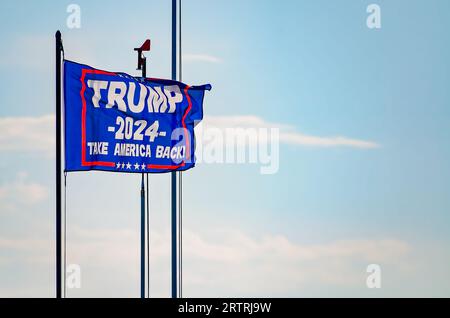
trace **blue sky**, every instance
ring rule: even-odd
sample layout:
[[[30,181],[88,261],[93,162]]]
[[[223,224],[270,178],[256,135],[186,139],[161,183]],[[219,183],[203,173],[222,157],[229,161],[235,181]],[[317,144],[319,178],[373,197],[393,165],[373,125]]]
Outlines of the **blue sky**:
[[[300,134],[321,137],[339,136],[376,143],[379,148],[307,145],[283,142],[280,147],[280,170],[274,175],[260,175],[258,165],[203,164],[184,174],[185,268],[185,296],[450,296],[449,251],[450,116],[448,83],[450,71],[448,35],[450,8],[448,1],[236,1],[216,2],[195,0],[183,2],[183,81],[190,84],[212,83],[213,89],[205,99],[205,114],[213,118],[231,119],[241,116],[253,116],[280,126],[289,125]],[[1,134],[9,137],[11,122],[23,123],[23,117],[34,117],[37,129],[51,129],[51,115],[54,111],[53,36],[58,28],[63,34],[66,57],[99,68],[136,74],[133,48],[149,37],[152,41],[147,73],[155,77],[170,77],[170,1],[105,2],[75,1],[81,8],[81,29],[66,28],[67,1],[8,1],[0,12],[0,76],[1,97],[0,120]],[[68,178],[68,262],[82,265],[82,289],[68,291],[69,296],[138,296],[139,177],[95,172],[71,174]],[[0,140],[0,296],[53,296],[54,154],[44,139],[39,139],[29,147]],[[152,236],[152,296],[169,296],[169,175],[151,176]],[[384,281],[381,289],[371,290],[365,286],[367,264],[380,264]],[[366,26],[366,7],[373,2],[381,6],[382,29],[372,30]]]

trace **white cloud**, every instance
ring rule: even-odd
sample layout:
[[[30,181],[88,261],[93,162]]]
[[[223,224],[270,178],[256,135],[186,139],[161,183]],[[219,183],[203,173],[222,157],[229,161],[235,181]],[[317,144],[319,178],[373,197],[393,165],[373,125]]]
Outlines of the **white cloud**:
[[[31,151],[43,153],[48,156],[54,155],[55,139],[54,132],[55,116],[50,114],[36,117],[0,117],[0,152],[16,151],[27,152]],[[286,144],[302,146],[333,147],[343,146],[366,149],[376,148],[380,146],[375,142],[339,136],[333,137],[326,137],[303,134],[298,132],[291,126],[283,124],[268,122],[257,116],[207,116],[204,120],[204,128],[217,128],[221,130],[228,128],[280,128],[280,141]]]
[[[222,61],[222,59],[218,58],[218,57],[206,54],[183,54],[182,58],[183,60],[183,62],[197,62],[216,63],[221,63]]]
[[[55,142],[54,130],[55,120],[55,115],[43,115],[45,116],[33,117],[0,117],[0,152],[23,151],[34,151],[46,153],[44,154],[49,155],[54,154]]]
[[[18,206],[22,206],[24,205],[31,206],[35,204],[39,203],[47,199],[49,192],[47,187],[35,182],[29,181],[26,173],[23,172],[19,173],[14,181],[0,184],[0,212],[8,211],[12,211],[16,210]]]
[[[377,148],[380,146],[374,142],[340,136],[323,137],[319,136],[306,135],[301,133],[295,132],[280,132],[280,140],[286,144],[299,145],[311,146],[326,147],[337,147],[342,146],[365,149]]]
[[[204,129],[215,128],[225,132],[226,128],[241,128],[245,129],[252,128],[280,128],[280,133],[279,137],[281,143],[300,146],[331,147],[343,147],[341,146],[365,149],[379,148],[381,146],[375,142],[341,136],[320,136],[310,135],[298,132],[294,127],[285,124],[268,122],[257,116],[248,115],[250,116],[205,116],[204,123]],[[265,140],[261,140],[260,141],[265,142]]]
[[[183,256],[184,297],[211,296],[233,297],[246,296],[297,296],[308,292],[308,286],[314,286],[322,288],[337,287],[343,290],[347,288],[358,288],[365,289],[365,266],[373,262],[401,271],[403,263],[410,252],[410,247],[406,242],[394,239],[338,241],[320,244],[308,244],[292,241],[282,235],[269,235],[262,237],[253,237],[236,230],[223,230],[212,233],[203,233],[184,229]],[[71,226],[68,235],[68,262],[80,264],[82,272],[82,289],[69,291],[71,296],[126,296],[130,297],[137,296],[139,277],[139,239],[137,231],[122,229],[83,229]],[[151,234],[151,258],[152,296],[169,297],[170,275],[170,233],[153,230]],[[24,261],[33,263],[33,256],[41,262],[47,256],[49,265],[53,265],[52,242],[26,239],[13,240],[0,237],[0,249],[9,251],[7,261],[14,258],[14,251],[19,252]]]
[[[410,249],[407,243],[395,239],[375,240],[356,240],[338,241],[320,244],[303,244],[299,242],[294,242],[282,235],[272,235],[256,238],[238,231],[228,231],[208,237],[204,234],[185,231],[184,255],[186,294],[193,296],[225,296],[230,295],[237,296],[298,295],[306,292],[308,286],[320,286],[324,288],[335,286],[342,288],[353,288],[364,287],[364,272],[358,268],[358,263],[367,264],[374,262],[380,264],[398,266],[408,254]]]

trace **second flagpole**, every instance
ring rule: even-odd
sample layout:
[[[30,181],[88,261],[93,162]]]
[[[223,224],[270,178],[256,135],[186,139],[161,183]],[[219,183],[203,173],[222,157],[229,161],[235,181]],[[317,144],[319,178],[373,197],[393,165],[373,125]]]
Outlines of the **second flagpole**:
[[[144,173],[142,173],[141,182],[141,298],[145,298],[145,227],[146,229],[145,222],[145,196],[144,177]],[[147,58],[143,57],[142,73],[142,77],[145,78],[146,76],[146,59]]]
[[[172,298],[177,298],[177,172],[173,171],[171,173],[171,268],[171,278],[172,288],[171,290]],[[177,0],[172,0],[172,80],[177,80],[177,38],[176,34],[177,18]]]
[[[141,215],[140,220],[140,273],[140,298],[145,298],[146,276],[146,267],[145,263],[146,251],[145,246],[146,248],[146,224],[145,201],[146,196],[145,190],[144,179],[145,173],[141,173],[140,203],[141,207],[140,208]],[[141,74],[142,78],[146,79],[146,58],[143,54],[144,51],[150,51],[150,41],[148,38],[140,47],[133,49],[138,52],[138,57],[137,70],[141,70]],[[148,208],[147,221],[149,217],[149,205]],[[149,229],[147,225],[147,232],[149,236]],[[148,188],[147,189],[147,195],[149,195]],[[148,278],[149,276],[149,268],[148,270]],[[150,297],[149,292],[147,297]],[[149,252],[147,256],[149,259]],[[146,223],[149,225],[149,222]]]

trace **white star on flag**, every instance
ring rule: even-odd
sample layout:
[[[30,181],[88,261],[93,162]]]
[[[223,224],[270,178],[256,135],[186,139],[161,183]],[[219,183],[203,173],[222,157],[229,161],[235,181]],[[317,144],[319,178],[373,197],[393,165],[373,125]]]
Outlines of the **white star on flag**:
[[[128,169],[131,169],[131,164],[128,162],[126,165],[127,170]]]
[[[139,170],[140,166],[140,164],[139,163],[135,163],[134,166],[135,170]]]
[[[116,165],[116,169],[119,169],[121,167],[121,163],[119,161]]]
[[[125,163],[122,163],[121,166],[122,169],[124,169],[125,165]]]
[[[141,169],[144,170],[145,170],[146,167],[144,163],[141,165]]]

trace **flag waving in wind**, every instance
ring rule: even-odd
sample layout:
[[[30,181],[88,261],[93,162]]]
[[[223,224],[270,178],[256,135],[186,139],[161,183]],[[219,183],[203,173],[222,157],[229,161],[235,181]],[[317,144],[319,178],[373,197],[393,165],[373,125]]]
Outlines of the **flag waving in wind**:
[[[127,74],[100,70],[88,66],[65,60],[64,65],[64,108],[65,130],[65,171],[100,170],[122,172],[164,172],[189,169],[195,166],[195,149],[194,124],[203,119],[203,101],[205,91],[211,89],[211,85],[191,86],[171,80],[134,77]]]

